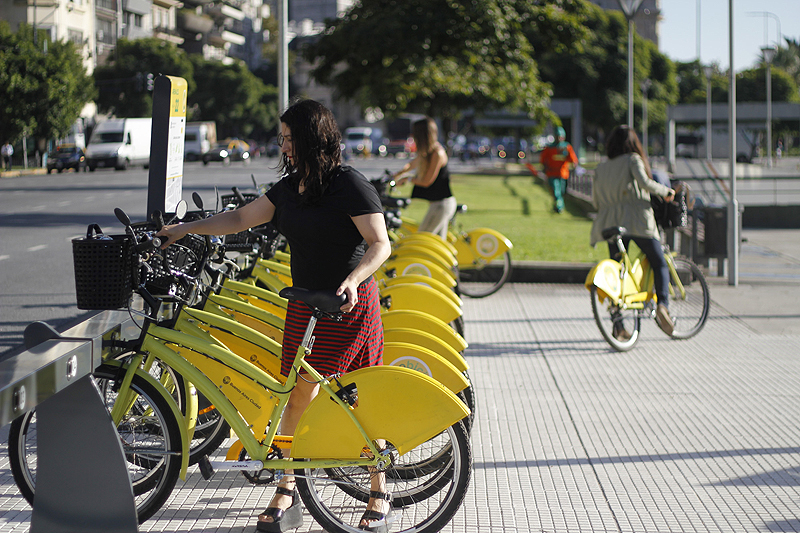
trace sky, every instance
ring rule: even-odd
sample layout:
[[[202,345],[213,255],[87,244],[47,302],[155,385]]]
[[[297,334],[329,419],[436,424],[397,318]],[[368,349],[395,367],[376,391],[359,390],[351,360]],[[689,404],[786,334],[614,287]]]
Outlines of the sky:
[[[718,63],[724,71],[729,66],[729,0],[660,0],[662,15],[659,46],[662,53],[676,61],[692,61],[698,58],[697,34],[698,4],[700,5],[700,59],[703,64]],[[786,41],[778,38],[779,33],[785,37],[800,41],[800,0],[733,0],[734,20],[734,67],[737,72],[754,67],[761,55],[761,48],[767,45],[775,46]]]

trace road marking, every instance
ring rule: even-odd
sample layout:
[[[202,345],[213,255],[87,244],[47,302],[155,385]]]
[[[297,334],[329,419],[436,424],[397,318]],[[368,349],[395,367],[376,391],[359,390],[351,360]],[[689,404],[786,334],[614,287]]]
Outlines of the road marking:
[[[67,206],[71,204],[71,201],[62,201],[57,204],[57,205],[61,207]]]
[[[10,258],[10,256],[8,255],[0,255],[0,261]]]
[[[41,211],[47,208],[46,207],[45,205],[39,205],[31,208],[30,207],[30,211]]]
[[[28,251],[33,252],[41,250],[47,248],[47,245],[39,245],[35,246],[28,248]]]

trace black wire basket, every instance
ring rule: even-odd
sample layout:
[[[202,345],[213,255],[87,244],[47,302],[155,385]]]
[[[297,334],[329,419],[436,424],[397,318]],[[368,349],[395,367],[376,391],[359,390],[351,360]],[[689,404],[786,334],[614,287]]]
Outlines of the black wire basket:
[[[104,235],[97,224],[93,224],[88,227],[86,238],[72,239],[75,284],[78,308],[86,310],[113,310],[127,307],[131,298],[134,287],[138,285],[138,258],[135,252],[133,240],[127,235]]]

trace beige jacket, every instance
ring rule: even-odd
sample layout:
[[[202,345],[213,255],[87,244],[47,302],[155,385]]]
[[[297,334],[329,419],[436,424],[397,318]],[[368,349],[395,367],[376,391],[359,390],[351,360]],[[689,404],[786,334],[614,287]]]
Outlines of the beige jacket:
[[[593,203],[598,212],[591,231],[591,246],[603,240],[601,234],[604,229],[614,226],[622,226],[627,228],[627,235],[660,239],[660,234],[650,204],[650,193],[666,197],[671,190],[648,177],[643,160],[638,154],[630,153],[613,158],[602,163],[596,168],[593,183]]]

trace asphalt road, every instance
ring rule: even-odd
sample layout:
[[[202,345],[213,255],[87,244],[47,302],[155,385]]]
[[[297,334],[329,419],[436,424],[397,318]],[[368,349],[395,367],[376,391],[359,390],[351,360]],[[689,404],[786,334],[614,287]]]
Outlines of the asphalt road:
[[[71,240],[85,235],[88,224],[97,223],[107,233],[122,233],[122,227],[112,212],[119,206],[135,221],[146,220],[148,172],[140,167],[125,171],[101,170],[90,172],[25,176],[0,180],[0,358],[21,349],[24,328],[31,322],[43,320],[60,330],[87,317],[92,313],[76,309]],[[233,185],[245,192],[253,190],[252,174],[258,184],[277,180],[276,159],[261,158],[246,165],[237,161],[226,167],[220,164],[185,163],[183,187],[184,198],[191,204],[192,191],[200,194],[207,209],[216,206],[216,194],[229,194]],[[379,177],[384,169],[399,169],[405,161],[388,158],[365,160],[360,159],[349,162],[370,178]]]

